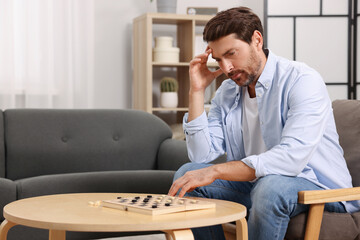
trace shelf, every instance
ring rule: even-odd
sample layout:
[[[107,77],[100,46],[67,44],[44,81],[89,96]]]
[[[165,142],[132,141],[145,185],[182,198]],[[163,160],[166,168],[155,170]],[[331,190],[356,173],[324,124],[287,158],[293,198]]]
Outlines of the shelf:
[[[158,13],[147,13],[133,19],[133,108],[143,110],[150,113],[155,113],[165,119],[167,123],[179,123],[183,120],[181,115],[188,111],[190,82],[189,70],[190,62],[196,54],[196,28],[203,27],[214,16],[208,15],[192,15],[180,14]],[[177,46],[180,50],[179,57],[180,62],[153,62],[153,44],[154,38],[158,29],[170,29],[172,30],[161,31],[161,35],[173,34],[173,30],[176,30],[174,38]],[[182,107],[172,108],[166,108],[158,107],[158,103],[154,101],[155,97],[159,97],[159,92],[153,90],[154,86],[158,87],[158,80],[167,75],[170,70],[165,68],[171,68],[171,73],[179,81],[178,96],[178,105]],[[211,70],[218,67],[217,62],[209,61],[207,65]],[[173,26],[163,26],[165,25],[171,25]]]
[[[181,62],[177,63],[171,62],[152,62],[153,66],[164,67],[170,67],[174,66],[172,67],[185,66],[189,66],[189,62]]]
[[[210,15],[193,15],[181,14],[161,13],[146,13],[134,19],[134,21],[140,21],[144,18],[148,18],[152,19],[152,23],[155,24],[181,24],[182,22],[195,21],[197,26],[198,25],[204,25],[214,16]]]
[[[189,109],[185,107],[181,108],[168,108],[156,107],[151,110],[159,112],[166,111],[182,111],[187,112],[188,110]]]
[[[208,65],[206,66],[211,67],[219,67],[218,63],[216,62],[210,62],[206,64]]]
[[[152,65],[155,67],[179,67],[183,66],[187,67],[191,64],[188,62],[181,62],[177,63],[169,62],[152,62]],[[210,62],[206,64],[208,65],[206,66],[211,67],[218,67],[218,64],[215,62]]]

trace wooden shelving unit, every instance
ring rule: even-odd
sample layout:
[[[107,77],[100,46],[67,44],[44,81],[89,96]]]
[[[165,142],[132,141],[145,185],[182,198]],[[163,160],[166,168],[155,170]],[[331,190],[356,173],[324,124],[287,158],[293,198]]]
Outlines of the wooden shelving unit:
[[[185,15],[161,13],[147,13],[134,19],[133,24],[133,86],[133,107],[150,113],[159,112],[164,112],[173,111],[183,113],[188,110],[189,74],[189,63],[195,55],[195,28],[199,26],[203,26],[214,16],[200,15]],[[154,106],[153,99],[153,70],[158,67],[169,67],[176,68],[176,76],[179,83],[179,89],[178,93],[179,99],[179,104],[177,108],[162,108],[159,106]],[[180,63],[161,63],[153,62],[152,52],[154,37],[154,25],[172,25],[176,30],[176,39],[177,45],[180,49]],[[209,67],[217,67],[217,63],[209,63]]]

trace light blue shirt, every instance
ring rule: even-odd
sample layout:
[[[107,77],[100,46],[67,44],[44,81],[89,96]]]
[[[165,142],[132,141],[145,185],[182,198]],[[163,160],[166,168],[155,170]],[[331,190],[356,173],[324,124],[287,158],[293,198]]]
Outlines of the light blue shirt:
[[[207,118],[205,112],[199,117],[188,123],[188,113],[184,115],[183,127],[186,134],[186,139],[189,157],[191,161],[201,163],[208,163],[227,152],[227,161],[240,160],[250,167],[254,169],[257,178],[272,174],[303,177],[326,189],[347,188],[352,187],[351,177],[347,168],[342,149],[339,143],[331,104],[324,81],[316,71],[302,63],[292,61],[276,56],[269,50],[268,58],[264,69],[256,84],[256,96],[258,107],[261,132],[268,151],[257,155],[245,156],[242,128],[242,90],[230,79],[224,81],[217,91],[215,96],[211,103],[211,107]],[[344,202],[347,212],[359,211],[360,207],[360,201]]]

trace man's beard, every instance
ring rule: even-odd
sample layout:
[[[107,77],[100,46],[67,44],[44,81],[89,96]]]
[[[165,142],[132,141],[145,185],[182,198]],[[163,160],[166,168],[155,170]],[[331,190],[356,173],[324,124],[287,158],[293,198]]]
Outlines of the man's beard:
[[[237,85],[242,86],[248,86],[253,83],[257,78],[258,77],[257,74],[260,70],[261,66],[261,59],[257,57],[256,57],[255,53],[253,49],[251,49],[251,53],[250,58],[248,62],[250,63],[252,62],[256,62],[258,63],[256,67],[255,66],[255,70],[250,73],[243,71],[245,70],[236,69],[232,71],[227,74],[229,78],[233,80]],[[239,78],[234,79],[231,77],[233,77],[240,73],[241,74]],[[246,80],[242,83],[241,84],[241,79],[242,77],[246,77]]]
[[[234,70],[228,73],[228,77],[234,81],[234,82],[240,86],[248,86],[255,81],[256,77],[256,75],[254,74],[249,74],[244,71],[240,70]],[[240,73],[241,74],[239,78],[233,79],[232,77]],[[244,78],[242,77],[246,77],[246,82],[245,80],[242,84],[241,82],[241,78]]]

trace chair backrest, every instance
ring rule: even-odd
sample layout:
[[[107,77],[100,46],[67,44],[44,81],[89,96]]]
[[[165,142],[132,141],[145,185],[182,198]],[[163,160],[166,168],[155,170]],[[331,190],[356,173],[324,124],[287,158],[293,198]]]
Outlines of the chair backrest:
[[[353,186],[360,186],[360,100],[336,100],[332,102],[333,107],[335,120],[337,129],[339,136],[339,141],[344,151],[344,156],[347,162],[348,167],[353,181]]]
[[[159,118],[151,114],[135,110],[83,110],[37,109],[14,109],[4,111],[6,158],[6,177],[13,180],[29,177],[51,174],[120,170],[148,170],[157,168],[157,155],[160,144],[166,139],[171,138],[172,134],[167,124]]]

